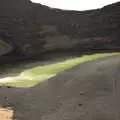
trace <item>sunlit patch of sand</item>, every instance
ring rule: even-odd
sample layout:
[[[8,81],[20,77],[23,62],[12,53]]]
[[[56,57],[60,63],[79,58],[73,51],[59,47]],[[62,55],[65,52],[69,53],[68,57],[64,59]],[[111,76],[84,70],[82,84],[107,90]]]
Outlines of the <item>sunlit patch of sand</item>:
[[[14,113],[12,109],[6,108],[4,108],[0,107],[0,120],[13,120],[13,113]]]

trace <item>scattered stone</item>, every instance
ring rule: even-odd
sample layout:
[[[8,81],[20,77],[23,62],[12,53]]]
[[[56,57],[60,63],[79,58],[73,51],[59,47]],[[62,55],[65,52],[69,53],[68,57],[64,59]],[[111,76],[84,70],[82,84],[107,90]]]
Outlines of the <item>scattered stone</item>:
[[[5,86],[8,88],[14,88],[11,86]]]
[[[3,100],[8,101],[8,98],[6,97],[3,98],[5,99]]]
[[[0,88],[15,88],[12,86],[0,85]]]
[[[82,106],[84,104],[80,103],[79,102],[78,106]]]
[[[80,92],[80,95],[85,95],[85,93],[84,92]]]

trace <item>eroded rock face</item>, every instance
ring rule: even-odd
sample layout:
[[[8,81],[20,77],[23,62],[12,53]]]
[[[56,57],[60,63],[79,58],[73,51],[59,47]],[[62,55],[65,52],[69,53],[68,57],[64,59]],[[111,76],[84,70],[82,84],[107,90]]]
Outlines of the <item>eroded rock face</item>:
[[[81,11],[65,11],[57,9],[52,9],[48,7],[33,3],[28,0],[5,0],[0,2],[0,38],[2,38],[2,44],[0,41],[0,56],[6,55],[16,49],[21,57],[24,56],[28,57],[51,51],[54,52],[59,51],[70,50],[79,52],[101,50],[101,51],[106,50],[114,50],[119,51],[120,49],[119,31],[120,31],[120,2],[110,5],[106,6],[101,9],[79,12]],[[6,40],[7,42],[3,41]]]

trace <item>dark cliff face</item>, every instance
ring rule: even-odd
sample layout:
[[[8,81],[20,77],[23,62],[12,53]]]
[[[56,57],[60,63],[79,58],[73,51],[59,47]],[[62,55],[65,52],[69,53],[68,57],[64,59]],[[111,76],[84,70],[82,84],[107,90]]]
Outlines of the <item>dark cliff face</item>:
[[[79,11],[66,11],[57,9],[53,9],[42,5],[33,3],[28,0],[4,0],[0,2],[0,54],[1,58],[6,55],[10,57],[12,52],[17,54],[12,54],[12,57],[21,56],[29,57],[35,55],[43,53],[45,54],[49,52],[65,51],[75,51],[80,52],[89,51],[89,52],[97,50],[112,50],[119,51],[120,45],[119,35],[120,27],[120,2],[110,5],[106,6],[101,9],[86,11],[81,12]]]

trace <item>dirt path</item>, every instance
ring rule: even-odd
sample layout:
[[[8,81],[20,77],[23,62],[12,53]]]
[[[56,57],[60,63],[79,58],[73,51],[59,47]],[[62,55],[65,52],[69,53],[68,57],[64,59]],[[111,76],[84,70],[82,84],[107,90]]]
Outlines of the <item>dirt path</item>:
[[[55,77],[48,80],[48,81],[44,82],[39,85],[32,88],[21,89],[11,88],[3,88],[5,87],[0,88],[0,105],[2,106],[13,107],[15,110],[15,116],[16,120],[119,120],[120,118],[120,102],[119,93],[120,87],[119,89],[120,69],[120,56],[113,56],[115,57],[110,57],[98,60],[91,62],[85,63],[59,74]]]

